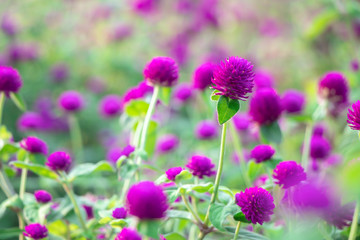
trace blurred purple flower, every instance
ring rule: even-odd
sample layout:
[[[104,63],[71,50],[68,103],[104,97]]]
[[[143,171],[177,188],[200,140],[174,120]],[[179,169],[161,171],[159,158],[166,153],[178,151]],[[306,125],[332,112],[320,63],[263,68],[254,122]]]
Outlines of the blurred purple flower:
[[[178,71],[178,67],[175,61],[172,59],[168,57],[154,57],[145,67],[143,73],[146,80],[149,84],[153,85],[157,85],[165,87],[171,87],[177,84],[179,74]]]
[[[323,160],[329,155],[331,150],[331,146],[329,142],[326,138],[318,136],[314,136],[311,138],[310,147],[310,155],[312,159],[319,160]]]
[[[38,57],[38,51],[37,47],[33,44],[13,44],[8,47],[7,52],[7,57],[9,62],[14,63],[23,62],[36,60]]]
[[[347,119],[348,117],[347,122],[348,124],[351,129],[360,131],[360,101],[358,101],[353,104],[352,105],[348,110]]]
[[[194,71],[193,78],[193,87],[202,91],[206,90],[211,84],[212,83],[211,79],[213,78],[213,73],[215,66],[213,63],[209,62],[208,62],[201,65]]]
[[[283,161],[285,162],[280,162],[275,168],[273,172],[273,178],[275,179],[274,183],[280,185],[285,189],[286,189],[293,186],[298,184],[303,181],[306,180],[306,174],[304,171],[303,167],[294,161]]]
[[[128,89],[123,96],[122,101],[123,106],[130,101],[133,100],[141,98],[142,98],[147,95],[145,94],[152,93],[153,91],[153,87],[148,85],[146,81],[141,81],[138,86]]]
[[[256,187],[260,187],[264,185],[265,185],[269,178],[270,177],[266,174],[261,174],[263,175],[258,176],[254,181],[253,185]]]
[[[126,227],[122,229],[120,233],[118,233],[114,240],[140,240],[142,239],[138,232],[135,230],[134,230],[131,229]]]
[[[253,158],[254,159],[256,163],[260,163],[271,159],[275,153],[275,150],[269,145],[259,145],[255,147],[254,147],[252,151],[251,152],[251,158]]]
[[[102,115],[103,116],[108,118],[112,117],[117,116],[119,115],[122,109],[122,102],[121,104],[122,99],[119,96],[115,95],[106,95],[101,101],[99,107],[100,112]]]
[[[42,239],[48,237],[48,231],[46,227],[47,226],[42,225],[38,223],[33,223],[26,226],[25,227],[25,232],[23,232],[23,235],[29,238],[36,240]]]
[[[322,137],[325,134],[326,130],[326,126],[323,124],[319,123],[315,125],[313,129],[313,135]]]
[[[290,114],[299,114],[303,111],[305,104],[305,95],[301,92],[296,90],[290,89],[283,93],[282,100],[281,98],[282,106],[283,110]]]
[[[246,113],[239,113],[233,116],[232,120],[237,131],[243,131],[248,129],[251,123],[251,119],[249,115]]]
[[[177,86],[174,91],[174,98],[178,101],[182,103],[184,103],[189,100],[191,99],[192,95],[192,88],[186,84],[181,84]]]
[[[117,25],[110,33],[110,37],[111,41],[115,42],[119,42],[131,36],[133,32],[133,28],[131,26],[127,25]]]
[[[1,28],[3,32],[3,33],[9,36],[13,36],[17,34],[18,32],[18,27],[12,16],[8,14],[4,14],[1,21]]]
[[[37,137],[30,136],[25,138],[21,141],[20,142],[20,147],[31,153],[47,155],[48,151],[48,149],[46,143]]]
[[[63,63],[59,63],[57,64],[56,64],[51,68],[50,73],[51,79],[55,82],[59,83],[60,82],[64,82],[69,76],[69,70],[67,66]]]
[[[22,85],[22,80],[20,75],[17,70],[11,67],[1,66],[0,67],[0,92],[4,92],[8,97],[10,92],[11,93],[16,93],[18,92]]]
[[[174,167],[169,169],[168,169],[165,173],[167,177],[170,181],[175,181],[177,175],[181,173],[183,170],[183,168],[181,167]]]
[[[82,95],[76,91],[70,90],[72,91],[66,91],[62,93],[59,97],[58,102],[59,105],[64,111],[69,112],[76,112],[81,110],[84,106],[84,100]]]
[[[132,7],[134,11],[140,14],[149,14],[155,11],[158,6],[160,2],[159,0],[132,0]]]
[[[360,69],[360,65],[358,60],[357,59],[353,59],[355,60],[352,60],[350,66],[351,66],[351,70],[355,72],[356,72]]]
[[[119,158],[123,156],[127,157],[131,156],[129,155],[134,152],[135,149],[136,148],[130,145],[128,145],[123,149],[116,147],[110,149],[107,154],[107,159],[114,163],[116,163]]]
[[[270,72],[263,70],[257,70],[255,73],[254,81],[255,87],[256,89],[265,88],[273,88],[274,84],[274,78]]]
[[[217,172],[212,169],[216,166],[211,162],[211,159],[206,157],[206,156],[197,155],[193,155],[189,160],[186,166],[190,171],[193,175],[198,177],[201,179],[205,176],[211,177],[211,176],[217,174],[215,173]]]
[[[93,218],[94,218],[94,216],[93,207],[89,205],[83,204],[82,206],[85,211],[87,216],[87,220],[89,220]]]
[[[42,203],[47,203],[51,201],[52,199],[52,195],[48,192],[44,190],[39,190],[34,192],[34,196],[37,202]]]
[[[173,151],[177,148],[179,144],[179,140],[178,137],[172,134],[168,134],[168,135],[161,136],[158,141],[156,147],[158,153],[163,154],[168,153]]]
[[[260,33],[264,36],[272,37],[276,37],[280,35],[281,33],[281,29],[278,22],[274,19],[266,19],[260,26]]]
[[[98,94],[104,92],[105,87],[104,80],[102,78],[98,77],[92,77],[88,79],[86,84],[87,88],[88,89],[92,92],[96,94]]]
[[[198,123],[195,130],[195,134],[198,139],[204,140],[208,140],[216,138],[218,135],[218,125],[214,122],[210,120],[205,120]]]
[[[69,154],[65,152],[58,151],[58,152],[51,153],[47,159],[47,162],[45,163],[51,170],[56,171],[67,171],[69,168],[72,162]]]
[[[18,129],[21,131],[36,131],[40,129],[41,129],[43,120],[40,114],[39,114],[35,112],[26,112],[18,119],[17,123]]]

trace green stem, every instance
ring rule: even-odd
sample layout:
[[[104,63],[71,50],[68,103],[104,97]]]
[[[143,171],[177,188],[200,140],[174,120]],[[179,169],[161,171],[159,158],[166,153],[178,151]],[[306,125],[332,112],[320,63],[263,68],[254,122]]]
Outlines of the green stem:
[[[27,174],[28,170],[26,169],[22,169],[21,176],[20,185],[19,196],[22,201],[24,198],[25,191],[26,187]],[[25,159],[25,163],[28,163],[29,161],[29,155],[27,152],[27,155]]]
[[[0,92],[0,127],[2,123],[2,115],[5,98],[5,96],[4,92]]]
[[[241,222],[239,221],[237,224],[236,230],[235,231],[233,240],[236,240],[241,226]]]
[[[14,194],[11,191],[11,190],[8,185],[6,180],[5,175],[2,170],[1,168],[0,171],[0,186],[3,191],[8,199],[9,198]]]
[[[80,126],[75,115],[73,114],[72,113],[69,117],[70,134],[71,136],[72,145],[73,153],[76,154],[77,161],[79,162],[83,162],[83,147],[81,131]]]
[[[221,143],[220,148],[219,160],[218,167],[217,175],[216,176],[214,186],[214,191],[212,195],[211,199],[207,212],[204,223],[207,225],[209,222],[209,218],[210,208],[213,203],[215,203],[217,196],[221,178],[223,166],[224,158],[225,147],[226,131],[227,127],[227,123],[224,123],[222,127]]]
[[[22,212],[17,212],[18,219],[19,223],[19,229],[23,230],[25,226],[23,217],[21,213]],[[19,234],[19,240],[24,240],[24,236],[23,234]]]
[[[237,133],[233,123],[232,121],[230,124],[230,132],[235,151],[239,158],[241,169],[242,176],[246,186],[247,187],[251,186],[251,182],[247,173],[246,164],[245,159],[243,153],[243,148],[240,137],[239,136]]]
[[[181,194],[181,197],[186,207],[190,213],[191,213],[198,224],[201,224],[202,222],[200,218],[194,211],[188,202],[185,195],[183,194]]]
[[[310,150],[310,146],[311,136],[313,129],[313,124],[312,122],[308,122],[307,125],[305,132],[304,140],[304,144],[303,149],[301,163],[302,161],[302,165],[304,168],[306,172],[308,164]]]
[[[357,235],[358,220],[359,214],[359,201],[357,201],[356,206],[353,217],[352,221],[350,234],[348,240],[355,240]]]

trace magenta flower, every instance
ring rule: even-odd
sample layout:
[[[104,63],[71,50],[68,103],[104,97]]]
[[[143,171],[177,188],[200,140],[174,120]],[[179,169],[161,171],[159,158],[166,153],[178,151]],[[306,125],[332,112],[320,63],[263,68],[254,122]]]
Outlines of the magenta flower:
[[[274,182],[279,185],[280,185],[285,189],[286,189],[293,186],[298,184],[302,181],[306,180],[306,174],[304,171],[303,167],[294,161],[283,161],[285,162],[280,162],[276,167],[273,172],[273,177],[275,180]]]
[[[191,87],[186,84],[181,84],[175,89],[174,94],[174,98],[180,102],[183,103],[191,99],[192,95],[192,91]]]
[[[255,161],[256,163],[260,163],[271,159],[275,153],[275,150],[269,145],[257,145],[251,152],[251,158],[255,159]]]
[[[141,81],[138,86],[128,89],[123,96],[122,100],[122,104],[123,106],[129,102],[129,101],[142,98],[146,96],[146,94],[154,92],[153,91],[153,87],[148,85],[146,81]]]
[[[320,124],[317,124],[314,126],[313,133],[314,136],[319,136],[321,137],[325,134],[326,130],[326,126],[324,124],[318,123]]]
[[[119,96],[115,95],[110,95],[106,96],[101,100],[99,108],[101,115],[108,118],[118,116],[120,113],[122,109],[122,100]]]
[[[251,123],[251,119],[249,115],[246,113],[239,113],[235,115],[234,116],[232,119],[233,122],[236,129],[236,130],[241,131],[247,130],[249,127]]]
[[[4,14],[1,21],[1,25],[0,26],[3,32],[4,33],[9,36],[15,36],[18,31],[18,27],[16,23],[13,18],[9,15],[8,14]]]
[[[50,76],[54,82],[61,83],[59,82],[64,82],[69,76],[69,70],[67,66],[67,65],[60,63],[53,66],[50,71]]]
[[[347,118],[348,118],[347,122],[349,126],[351,129],[360,131],[360,101],[358,101],[353,104],[352,105],[348,110]]]
[[[168,57],[155,57],[147,64],[144,70],[143,74],[148,83],[152,85],[157,85],[165,87],[170,87],[175,86],[178,80],[178,67],[174,60]]]
[[[158,152],[158,153],[163,154],[168,153],[173,151],[177,148],[179,144],[179,140],[178,137],[172,134],[167,134],[169,135],[165,135],[159,138],[156,148]]]
[[[202,91],[203,91],[211,85],[213,76],[213,73],[215,66],[213,63],[208,62],[201,65],[196,69],[193,75],[193,87]]]
[[[84,107],[84,100],[82,95],[76,91],[66,91],[61,94],[58,100],[59,105],[64,111],[69,112],[76,112],[80,110]]]
[[[11,67],[1,66],[0,67],[0,92],[4,92],[8,97],[10,92],[16,93],[21,88],[22,84],[22,80],[20,75],[17,70]]]
[[[348,101],[349,90],[348,83],[346,79],[341,72],[327,72],[321,79],[319,83],[318,92],[320,98],[324,99],[330,102],[333,106],[335,108],[342,105],[347,103]]]
[[[148,14],[153,12],[157,8],[159,4],[159,0],[132,0],[132,7],[134,11],[139,13],[142,14]]]
[[[351,69],[353,72],[357,72],[360,68],[360,65],[358,60],[356,59],[354,59],[352,60],[350,66],[351,64]]]
[[[305,104],[305,96],[302,92],[295,90],[291,89],[284,92],[284,93],[281,100],[283,110],[290,114],[297,114],[301,113],[304,108]]]
[[[275,90],[270,88],[263,88],[258,90],[257,90],[253,96],[250,101],[250,105],[249,114],[255,122],[256,122],[260,125],[265,125],[270,124],[277,120],[280,116],[282,111],[281,101]]]
[[[274,83],[274,79],[272,75],[268,72],[264,70],[257,70],[255,75],[254,80],[255,87],[256,89],[265,88],[273,88]]]
[[[140,219],[157,219],[165,217],[165,213],[168,208],[167,198],[162,188],[149,181],[142,181],[132,186],[127,193],[126,202],[127,209],[131,215],[138,217]]]
[[[89,220],[93,218],[94,218],[94,216],[93,207],[90,205],[83,204],[82,206],[85,211],[88,221]]]
[[[48,231],[46,227],[38,223],[32,223],[34,224],[30,224],[26,226],[25,227],[25,232],[23,232],[23,235],[27,237],[31,238],[35,240],[42,239],[48,237]]]
[[[256,187],[260,187],[264,185],[266,185],[264,184],[268,181],[269,177],[267,174],[263,174],[259,176],[254,180],[253,185]]]
[[[43,125],[43,119],[41,115],[35,112],[26,112],[18,119],[17,123],[18,129],[21,131],[35,131],[41,129],[41,128]]]
[[[328,211],[324,211],[323,218],[325,221],[332,225],[333,225],[339,229],[350,226],[351,223],[353,219],[353,216],[355,208],[355,204],[353,203],[349,203],[343,206],[342,207],[339,203],[329,209]]]
[[[51,201],[52,199],[52,195],[48,192],[44,190],[37,190],[39,191],[35,191],[34,194],[36,201],[40,203],[47,203]]]
[[[51,153],[47,159],[47,162],[45,163],[51,170],[56,171],[64,171],[68,170],[71,164],[71,159],[69,154],[65,152],[58,151],[58,152]]]
[[[241,207],[241,211],[245,214],[246,219],[254,224],[258,223],[261,225],[265,222],[269,221],[275,207],[273,198],[270,193],[266,190],[262,188],[258,187],[251,187],[244,190],[246,191],[235,194],[236,204]]]
[[[254,85],[254,78],[253,65],[248,60],[241,58],[232,56],[223,61],[214,69],[212,81],[213,85],[212,88],[220,92],[215,95],[223,95],[232,99],[236,99],[244,101],[248,98],[247,94],[251,93]]]
[[[119,208],[117,208],[113,210],[112,215],[113,218],[118,219],[125,219],[127,215],[127,212],[125,208],[123,207]]]
[[[23,62],[36,60],[38,57],[38,51],[37,47],[33,44],[13,44],[9,46],[7,51],[8,59],[11,63],[14,63]]]
[[[322,160],[326,158],[330,154],[331,148],[331,146],[328,140],[323,137],[317,136],[313,136],[310,143],[310,154],[311,158],[318,160]]]
[[[213,139],[217,137],[218,135],[218,125],[212,121],[210,120],[204,120],[197,124],[195,131],[195,134],[198,139],[205,140]]]
[[[115,237],[115,240],[140,240],[142,239],[140,235],[138,234],[136,230],[133,230],[129,228],[123,228],[119,234]]]
[[[37,137],[30,136],[28,137],[23,139],[20,143],[20,147],[31,153],[47,155],[48,151],[48,149],[46,143]]]
[[[181,173],[183,170],[183,168],[181,167],[174,167],[169,169],[165,172],[167,177],[170,181],[175,181],[177,175]]]
[[[197,155],[193,155],[189,160],[186,166],[190,171],[193,175],[199,177],[201,180],[204,176],[208,176],[209,177],[216,174],[216,173],[217,172],[212,169],[216,166],[211,162],[211,159],[206,157],[206,156]]]

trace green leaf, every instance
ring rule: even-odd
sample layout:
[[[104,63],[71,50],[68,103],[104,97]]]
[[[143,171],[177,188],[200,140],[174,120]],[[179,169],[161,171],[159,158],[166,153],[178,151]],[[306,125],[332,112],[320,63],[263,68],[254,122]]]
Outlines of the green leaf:
[[[191,179],[192,178],[192,174],[187,170],[183,170],[176,176],[175,181],[178,182],[179,182]]]
[[[23,213],[24,217],[27,222],[40,222],[38,211],[39,211],[39,207],[38,204],[34,203],[30,204],[27,204],[24,208]]]
[[[5,212],[7,207],[8,208],[23,209],[24,206],[22,201],[17,194],[7,199],[0,204],[0,219]]]
[[[196,185],[191,188],[191,190],[201,193],[209,192],[210,188],[214,187],[213,186],[213,183],[209,182],[208,183],[200,184]]]
[[[164,174],[160,175],[155,181],[155,185],[156,183],[158,185],[169,181],[166,174]]]
[[[12,100],[17,107],[22,111],[25,111],[26,110],[26,106],[24,101],[22,97],[17,93],[15,93],[11,92],[10,95],[11,100]]]
[[[313,40],[320,36],[321,34],[325,32],[328,27],[335,21],[340,17],[339,13],[337,10],[329,8],[318,15],[317,15],[308,29],[306,30],[305,35],[307,39]]]
[[[218,90],[214,90],[210,97],[211,100],[214,101],[218,101],[221,95],[217,95],[215,94],[220,92]]]
[[[178,218],[183,219],[192,220],[192,217],[190,213],[186,211],[176,210],[168,210],[167,213],[167,217],[172,218]]]
[[[112,165],[105,161],[101,161],[96,164],[87,163],[78,165],[70,172],[68,176],[70,182],[74,180],[75,180],[76,177],[87,175],[98,172],[103,172],[105,171],[110,172],[114,172],[114,167],[113,169]]]
[[[312,116],[310,115],[288,115],[287,118],[293,121],[301,123],[306,122],[312,121]]]
[[[224,124],[225,123],[229,120],[237,113],[240,108],[240,104],[238,100],[236,99],[231,99],[227,97],[223,96],[221,96],[217,104],[218,120],[220,124]]]
[[[22,235],[23,229],[15,228],[7,228],[5,229],[0,229],[0,239],[6,239],[18,237],[21,233]]]
[[[233,204],[229,205],[225,205],[214,203],[215,204],[211,204],[209,218],[214,227],[221,231],[226,231],[224,227],[223,228],[223,224],[226,218],[230,215],[234,215],[238,210],[239,209],[237,205]]]
[[[251,223],[251,221],[247,220],[244,213],[240,211],[240,212],[237,213],[233,216],[234,220],[246,223]]]
[[[103,225],[108,223],[113,220],[111,217],[104,217],[99,220],[99,224]]]
[[[14,166],[18,168],[27,169],[33,172],[38,175],[49,178],[53,179],[57,179],[58,177],[58,175],[56,173],[49,169],[44,166],[36,164],[28,163],[17,161],[10,163]]]
[[[152,120],[151,119],[147,133],[147,135],[146,139],[147,139],[145,148],[147,155],[147,156],[151,156],[154,153],[155,149],[156,142],[157,136],[157,129],[158,123]]]
[[[160,91],[159,98],[164,105],[168,106],[170,102],[171,96],[171,92],[172,88],[170,87],[161,87]]]
[[[239,233],[238,235],[239,239],[254,240],[270,240],[262,235],[244,229],[240,229]],[[232,233],[232,236],[235,232],[235,228],[233,227],[225,227],[226,231]]]
[[[264,163],[268,168],[272,170],[276,168],[275,167],[283,160],[281,159],[277,159],[273,158],[269,160],[264,162]]]
[[[142,234],[146,236],[150,237],[154,239],[159,239],[159,235],[158,231],[160,227],[161,223],[160,221],[153,220],[151,221],[140,221],[137,226],[138,231]]]
[[[248,173],[247,173],[249,177],[251,180],[255,180],[258,175],[261,171],[262,169],[262,165],[260,164],[258,164],[253,161],[249,161],[248,163],[247,170],[248,168]]]
[[[12,136],[11,131],[10,133],[4,125],[2,126],[0,126],[0,139],[4,140],[5,141],[6,141],[12,138]]]
[[[126,220],[124,219],[115,219],[117,220],[112,220],[110,223],[111,226],[114,227],[123,228],[128,226],[128,224]]]
[[[19,149],[19,147],[15,146],[12,144],[6,143],[8,144],[6,144],[1,148],[0,153],[1,154],[12,154],[16,153]]]
[[[233,194],[232,190],[224,186],[219,186],[219,189],[218,190],[227,194],[233,198],[234,198],[234,194]],[[213,193],[214,189],[214,186],[213,186],[209,189],[209,193]]]
[[[270,124],[261,126],[260,130],[261,138],[264,143],[268,143],[272,142],[273,143],[280,144],[282,140],[282,133],[280,128],[277,122],[276,121]]]
[[[176,191],[171,191],[169,195],[168,196],[168,200],[171,204],[172,203],[178,198],[180,194],[180,190],[178,189],[174,190]]]
[[[167,240],[186,240],[186,238],[181,235],[177,233],[174,232],[169,234],[164,235],[164,236],[166,239]]]
[[[133,117],[143,117],[146,115],[149,105],[148,103],[142,100],[131,100],[125,107],[125,112],[128,116]]]

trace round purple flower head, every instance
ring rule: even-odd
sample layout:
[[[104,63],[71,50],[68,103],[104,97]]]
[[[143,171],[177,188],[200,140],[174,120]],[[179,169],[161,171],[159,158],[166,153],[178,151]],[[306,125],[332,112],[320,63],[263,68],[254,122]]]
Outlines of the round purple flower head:
[[[306,174],[302,166],[298,164],[294,161],[285,161],[279,163],[274,170],[273,174],[274,182],[279,185],[282,185],[283,188],[286,189],[293,186],[298,184],[302,181],[306,180]]]
[[[43,123],[43,120],[41,115],[35,112],[26,112],[18,119],[17,123],[18,129],[21,131],[38,130],[42,127]]]
[[[246,113],[239,113],[233,116],[235,117],[232,118],[233,124],[234,122],[235,128],[239,131],[243,131],[248,129],[250,125],[251,120],[249,115]]]
[[[275,150],[269,145],[257,145],[251,152],[251,158],[255,159],[255,161],[256,163],[260,163],[271,159],[275,153]]]
[[[193,75],[193,87],[202,91],[203,91],[211,85],[213,76],[213,73],[215,66],[213,63],[208,62],[201,65],[196,69]]]
[[[183,168],[181,167],[174,167],[169,169],[165,172],[167,177],[170,181],[175,181],[177,175],[181,173],[183,170]]]
[[[324,124],[318,123],[320,124],[317,124],[314,126],[313,133],[314,136],[318,136],[322,137],[326,132],[326,126]]]
[[[25,232],[22,234],[25,236],[31,238],[35,240],[46,238],[48,235],[48,231],[46,227],[38,223],[32,223],[34,224],[30,224],[26,226],[25,227]]]
[[[342,73],[333,71],[335,72],[329,72],[324,75],[321,79],[319,83],[319,85],[318,92],[320,97],[327,100],[331,103],[335,105],[343,104],[348,102],[349,89],[348,84],[346,79],[343,75]]]
[[[53,80],[53,81],[57,82],[61,82],[65,81],[68,77],[69,75],[69,71],[68,67],[64,64],[55,64],[50,71],[50,75]]]
[[[136,230],[133,230],[129,228],[123,228],[121,232],[116,236],[115,240],[140,240],[142,239],[140,235],[138,234]]]
[[[12,68],[13,67],[0,66],[0,92],[6,92],[4,93],[8,96],[10,92],[14,92],[14,93],[18,92],[18,91],[22,85],[22,82],[21,77],[16,69]]]
[[[235,194],[236,204],[241,207],[241,211],[245,214],[246,219],[250,221],[254,224],[258,223],[261,225],[265,222],[270,220],[270,215],[272,215],[275,207],[273,198],[270,193],[266,190],[262,188],[258,187],[251,187],[244,190],[246,191]]]
[[[227,59],[223,61],[214,69],[212,81],[213,85],[212,88],[220,92],[215,95],[223,95],[232,99],[236,99],[244,101],[248,98],[247,94],[251,93],[254,85],[254,78],[253,65],[248,60],[241,58],[232,56]]]
[[[290,89],[291,90],[287,90],[283,95],[281,100],[282,102],[282,107],[287,113],[292,114],[296,114],[301,113],[305,105],[305,95],[301,92],[296,90]]]
[[[9,36],[15,36],[18,31],[18,27],[16,23],[13,18],[10,15],[4,14],[1,23],[1,28],[4,33]]]
[[[192,96],[192,91],[191,87],[190,87],[186,84],[181,84],[175,89],[174,94],[174,98],[180,102],[182,103],[188,101]]]
[[[282,110],[280,97],[279,97],[274,89],[268,88],[263,88],[258,90],[257,90],[253,96],[250,101],[250,106],[249,113],[253,120],[260,125],[265,125],[270,124],[275,121],[280,117]]]
[[[331,146],[327,139],[323,138],[325,137],[317,136],[313,136],[310,143],[310,154],[311,158],[318,160],[322,160],[326,158],[330,153],[331,149]]]
[[[120,97],[116,95],[108,95],[101,100],[99,108],[101,114],[105,117],[113,117],[119,115],[121,111],[122,107],[122,101]]]
[[[186,166],[194,176],[198,176],[201,180],[204,176],[208,176],[209,177],[216,174],[216,173],[217,172],[212,169],[216,166],[211,162],[211,159],[206,157],[206,156],[197,155],[193,155],[189,160]]]
[[[273,85],[274,80],[273,76],[268,72],[264,70],[257,70],[254,79],[255,88],[257,89],[264,88],[272,88],[274,84]]]
[[[83,208],[84,209],[87,216],[87,218],[88,220],[94,218],[94,214],[93,207],[91,205],[87,205],[86,204],[82,205]]]
[[[350,66],[351,64],[351,69],[352,71],[356,72],[360,69],[360,65],[358,60],[357,59],[353,59],[355,60],[352,60]]]
[[[48,151],[46,143],[37,137],[29,136],[21,141],[20,143],[20,147],[31,153],[47,155]]]
[[[178,67],[175,61],[172,59],[168,57],[155,57],[147,64],[143,72],[144,76],[148,83],[152,85],[159,85],[165,87],[171,87],[175,85],[176,85],[178,78]]]
[[[136,148],[130,145],[128,145],[123,149],[117,147],[113,148],[112,148],[108,151],[107,155],[107,159],[115,163],[116,163],[119,158],[123,156],[129,157],[132,152],[134,152],[135,149]]]
[[[152,181],[142,181],[132,186],[127,193],[126,202],[127,209],[131,215],[138,217],[140,219],[157,219],[165,217],[165,213],[168,208],[167,198],[163,190],[160,186],[155,185]]]
[[[52,199],[52,195],[48,192],[44,190],[37,190],[39,191],[35,191],[34,194],[36,201],[40,203],[47,203],[51,201]]]
[[[207,140],[216,138],[218,134],[218,125],[212,121],[210,120],[204,120],[206,121],[201,121],[196,127],[195,134],[198,139]]]
[[[353,104],[352,105],[348,110],[347,118],[348,118],[347,122],[349,126],[351,129],[360,131],[360,101],[358,101]]]
[[[45,163],[51,170],[56,171],[67,171],[71,164],[71,159],[69,154],[65,152],[58,151],[58,152],[51,153],[47,159],[47,162]]]
[[[68,112],[74,112],[78,111],[82,109],[84,105],[84,100],[82,95],[76,91],[66,91],[61,94],[58,100],[59,106],[64,110]]]
[[[162,154],[168,153],[173,151],[177,148],[179,144],[179,140],[175,135],[169,134],[170,135],[165,135],[163,136],[158,140],[157,147],[156,147],[158,152]]]
[[[127,215],[127,212],[125,208],[123,207],[119,208],[117,208],[113,210],[112,215],[113,218],[118,219],[125,219]]]

